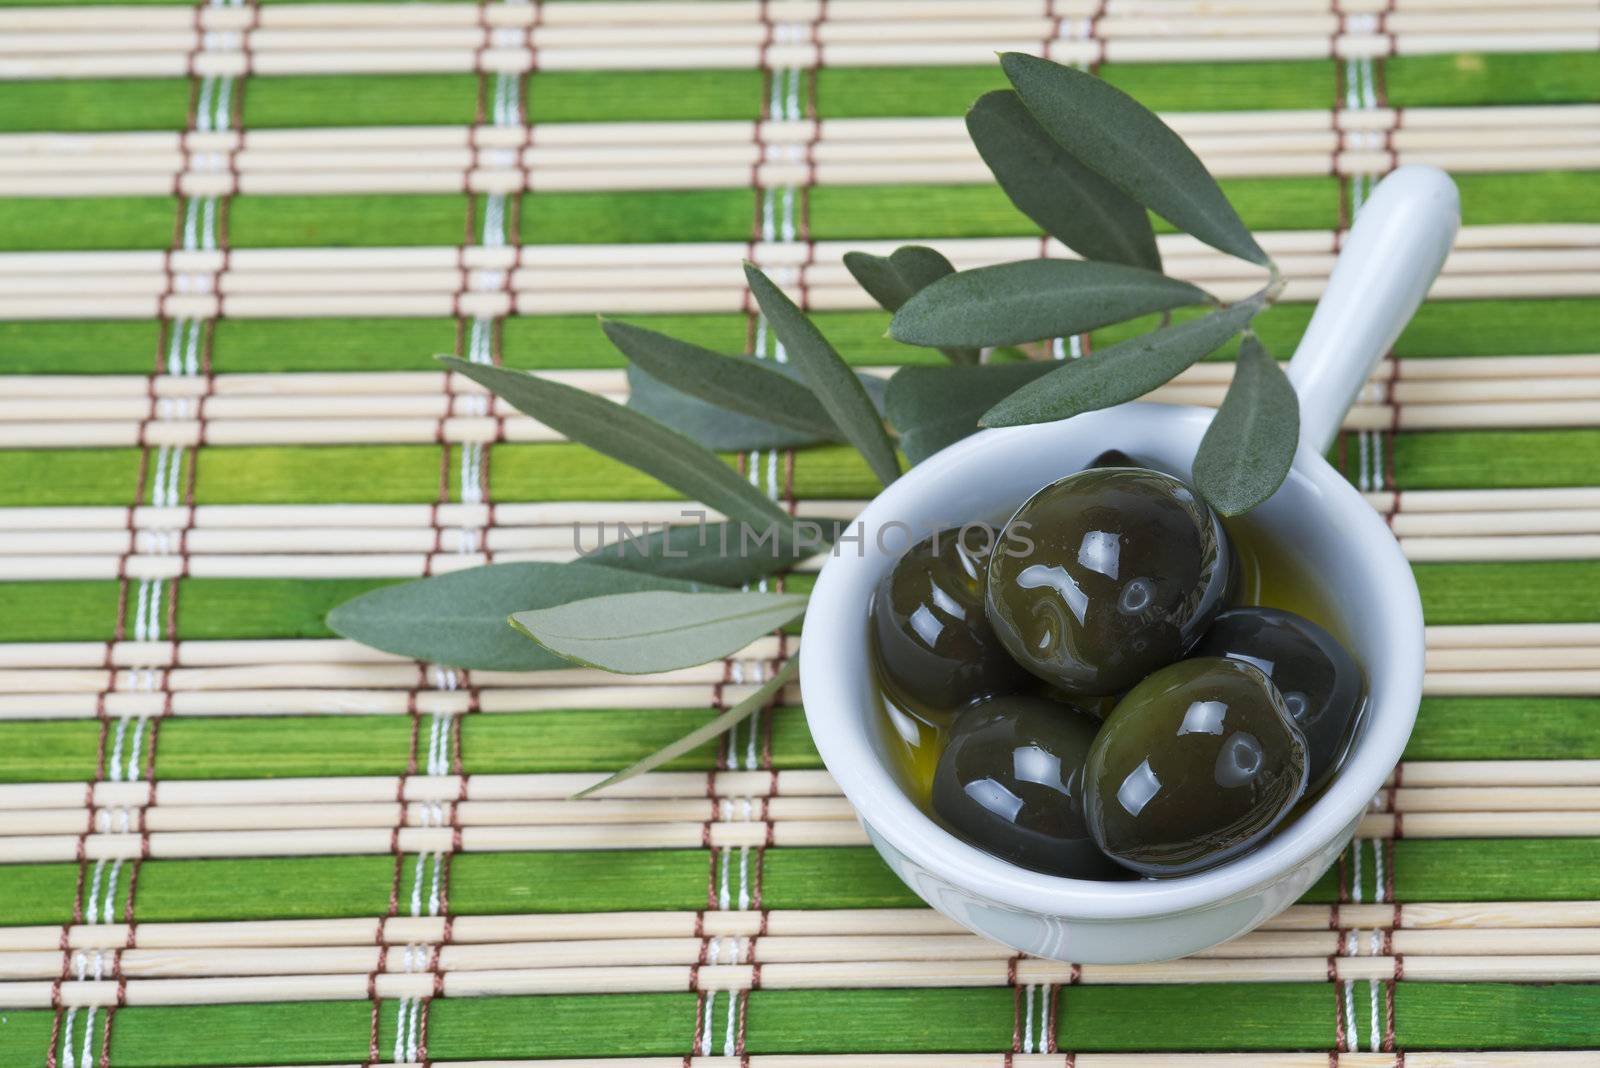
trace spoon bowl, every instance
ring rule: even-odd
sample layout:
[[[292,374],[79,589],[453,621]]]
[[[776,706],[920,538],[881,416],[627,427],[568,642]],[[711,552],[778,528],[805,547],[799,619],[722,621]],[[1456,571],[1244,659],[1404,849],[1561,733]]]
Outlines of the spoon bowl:
[[[1346,412],[1437,276],[1460,223],[1457,193],[1448,176],[1430,167],[1406,167],[1385,178],[1363,209],[1288,371],[1301,400],[1301,447],[1284,485],[1248,520],[1305,574],[1325,584],[1324,598],[1370,680],[1369,706],[1344,766],[1318,799],[1256,850],[1202,873],[1173,879],[1116,882],[1077,880],[1025,870],[980,850],[943,829],[908,797],[894,771],[869,653],[868,606],[872,591],[907,546],[935,528],[1008,513],[1043,485],[1084,466],[1106,448],[1118,448],[1186,478],[1213,413],[1209,409],[1135,402],[1053,423],[983,431],[940,451],[885,489],[860,516],[862,540],[837,547],[821,572],[805,620],[801,677],[808,724],[822,757],[889,867],[931,906],[977,933],[1031,955],[1087,963],[1133,963],[1175,958],[1217,945],[1259,925],[1298,899],[1345,850],[1369,805],[1399,760],[1416,718],[1423,678],[1423,616],[1411,569],[1388,527],[1357,490],[1323,458]]]

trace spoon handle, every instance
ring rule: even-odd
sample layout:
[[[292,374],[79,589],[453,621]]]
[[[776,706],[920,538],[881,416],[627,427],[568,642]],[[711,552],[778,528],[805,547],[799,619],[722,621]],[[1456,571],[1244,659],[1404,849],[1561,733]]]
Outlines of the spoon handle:
[[[1424,298],[1443,265],[1459,226],[1459,195],[1449,175],[1431,166],[1402,166],[1380,182],[1358,214],[1333,269],[1329,282],[1287,371],[1301,401],[1301,446],[1321,456],[1332,445],[1345,417],[1378,360],[1387,353]]]

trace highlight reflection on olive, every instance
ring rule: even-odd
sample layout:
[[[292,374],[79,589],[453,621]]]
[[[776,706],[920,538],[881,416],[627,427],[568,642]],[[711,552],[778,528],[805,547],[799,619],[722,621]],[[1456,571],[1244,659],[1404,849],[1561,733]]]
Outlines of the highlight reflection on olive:
[[[1029,677],[1005,651],[982,609],[985,572],[994,543],[993,531],[969,527],[965,536],[955,530],[933,535],[910,548],[879,583],[871,606],[872,626],[882,682],[899,701],[938,711],[952,711],[981,696],[1016,691]]]
[[[1308,777],[1306,744],[1279,692],[1260,670],[1242,661],[1220,658],[1194,658],[1161,669],[1133,688],[1104,722],[1085,765],[1085,819],[1098,846],[1121,864],[1149,876],[1175,876],[1202,870],[1232,858],[1260,843],[1305,792]]]
[[[986,607],[994,631],[1012,656],[1032,673],[1072,695],[1104,695],[1128,688],[1152,671],[1185,655],[1224,604],[1233,572],[1232,551],[1219,520],[1183,481],[1158,471],[1120,468],[1086,469],[1047,486],[1023,504],[1007,524],[987,572]]]
[[[1097,721],[1070,706],[1039,698],[1007,695],[978,702],[958,716],[935,774],[932,798],[934,813],[955,833],[998,857],[1037,871],[1076,878],[1093,879],[1128,878],[1130,874],[1103,855],[1089,835],[1082,811],[1083,763],[1096,734]]]
[[[1315,791],[1336,771],[1347,754],[1366,694],[1365,673],[1344,646],[1321,626],[1297,614],[1269,607],[1241,607],[1222,612],[1192,652],[1194,656],[1229,657],[1255,666],[1275,684],[1306,740],[1309,758],[1310,791]]]

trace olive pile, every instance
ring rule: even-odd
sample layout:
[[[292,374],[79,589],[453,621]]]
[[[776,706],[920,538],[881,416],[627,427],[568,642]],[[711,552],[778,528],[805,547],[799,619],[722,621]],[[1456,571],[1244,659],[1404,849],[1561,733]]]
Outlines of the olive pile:
[[[978,525],[933,536],[911,547],[878,586],[871,609],[875,660],[891,723],[913,752],[930,738],[945,740],[930,773],[932,812],[948,829],[996,856],[1037,871],[1083,879],[1180,876],[1203,870],[1248,852],[1273,832],[1301,799],[1323,787],[1343,762],[1367,696],[1365,674],[1347,650],[1321,626],[1296,614],[1270,607],[1230,606],[1238,583],[1238,558],[1219,519],[1183,481],[1110,451],[1086,469],[1038,490],[997,532]]]

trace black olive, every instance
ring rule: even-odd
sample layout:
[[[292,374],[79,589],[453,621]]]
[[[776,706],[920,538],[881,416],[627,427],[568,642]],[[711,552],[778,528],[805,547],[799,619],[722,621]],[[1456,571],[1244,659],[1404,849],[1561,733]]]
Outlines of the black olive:
[[[1019,663],[1046,681],[1073,695],[1104,695],[1127,689],[1153,670],[1182,657],[1207,629],[1226,599],[1234,572],[1231,548],[1219,520],[1182,480],[1150,469],[1106,468],[1081,471],[1047,486],[1023,504],[1007,524],[990,560],[986,597],[988,618],[1004,646]]]
[[[1083,763],[1095,736],[1096,721],[1073,707],[1040,698],[1007,695],[980,701],[958,715],[934,777],[932,804],[937,817],[962,838],[996,856],[1032,870],[1083,879],[1127,878],[1129,873],[1108,859],[1093,843],[1082,815]]]
[[[1347,754],[1366,695],[1366,679],[1361,667],[1340,642],[1319,625],[1295,613],[1268,607],[1241,607],[1222,612],[1192,652],[1196,656],[1233,658],[1255,666],[1271,679],[1305,737],[1309,756],[1309,791],[1315,791],[1337,770]]]
[[[1030,677],[1009,657],[982,610],[985,571],[994,542],[993,529],[969,527],[966,536],[951,530],[924,539],[906,552],[878,585],[870,610],[881,684],[896,702],[949,713],[979,697],[1018,691]]]
[[[1281,695],[1261,671],[1242,661],[1220,658],[1196,658],[1173,664],[1149,676],[1124,697],[1098,733],[1085,766],[1085,818],[1095,841],[1107,854],[1133,870],[1152,876],[1182,875],[1208,868],[1241,854],[1263,840],[1304,793],[1308,779],[1306,744]]]

